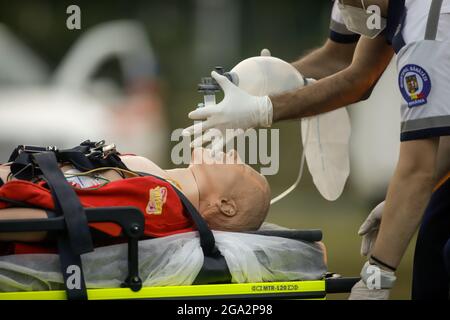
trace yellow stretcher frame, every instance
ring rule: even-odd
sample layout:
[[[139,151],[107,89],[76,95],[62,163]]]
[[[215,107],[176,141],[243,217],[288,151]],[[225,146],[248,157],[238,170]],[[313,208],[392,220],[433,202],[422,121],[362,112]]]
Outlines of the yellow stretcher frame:
[[[134,292],[128,288],[88,289],[88,300],[116,300],[139,299],[234,299],[257,299],[266,298],[279,299],[283,298],[298,299],[324,299],[326,296],[326,280],[301,281],[276,282],[231,284],[198,285],[184,286],[144,287],[139,292]],[[64,290],[56,291],[11,292],[4,293],[0,293],[0,300],[66,300],[67,296]]]

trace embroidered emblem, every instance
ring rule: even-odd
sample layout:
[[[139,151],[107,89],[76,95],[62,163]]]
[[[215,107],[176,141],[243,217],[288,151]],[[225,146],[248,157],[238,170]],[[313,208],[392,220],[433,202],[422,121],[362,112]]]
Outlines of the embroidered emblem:
[[[430,93],[431,89],[431,80],[427,72],[421,67],[413,64],[410,64],[403,67],[399,75],[399,84],[400,90],[403,96],[407,103],[409,108],[415,107],[423,105],[427,103],[427,99]]]
[[[146,214],[161,215],[163,212],[163,207],[166,201],[167,197],[167,188],[165,187],[157,187],[149,190],[149,201],[146,208]]]

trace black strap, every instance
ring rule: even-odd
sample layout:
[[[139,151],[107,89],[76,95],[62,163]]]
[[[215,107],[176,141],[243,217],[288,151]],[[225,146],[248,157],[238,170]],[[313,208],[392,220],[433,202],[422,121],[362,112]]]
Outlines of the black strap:
[[[32,162],[31,154],[26,152],[18,153],[18,155],[16,152],[12,153],[17,155],[15,156],[13,161],[10,166],[11,173],[15,178],[25,180],[31,180],[37,173],[34,166]],[[11,155],[10,160],[14,158]]]
[[[212,232],[205,221],[192,204],[181,191],[174,187],[173,189],[175,190],[185,208],[190,215],[196,226],[198,233],[199,231],[200,242],[204,255],[209,257],[213,257],[217,256],[219,252],[215,245],[215,240],[214,236]]]
[[[323,236],[321,230],[259,230],[255,231],[248,231],[244,233],[259,235],[285,238],[289,239],[302,241],[313,242],[321,241]]]
[[[13,177],[24,180],[31,180],[42,173],[40,169],[35,166],[33,162],[33,155],[50,151],[54,153],[58,162],[66,162],[70,163],[77,169],[84,172],[103,167],[116,167],[124,169],[128,169],[124,163],[122,162],[118,153],[114,152],[106,154],[102,151],[103,141],[99,144],[88,140],[71,149],[59,150],[55,147],[40,147],[20,145],[14,150],[9,159],[12,163],[10,167]]]
[[[87,300],[88,297],[86,287],[83,271],[80,255],[75,255],[71,249],[71,244],[69,239],[65,233],[61,233],[58,238],[58,250],[61,268],[61,271],[63,276],[64,284],[68,300]]]
[[[74,253],[80,255],[94,250],[87,219],[83,208],[73,188],[70,186],[59,168],[56,158],[53,152],[44,152],[42,153],[33,154],[33,159],[39,167],[48,183],[55,203],[55,211],[64,215],[65,220],[67,227],[68,236]]]
[[[394,272],[396,271],[396,268],[391,266],[390,265],[371,255],[369,258],[369,261],[372,262],[372,261],[376,264],[380,266],[385,267],[389,269]]]
[[[174,189],[183,205],[183,206],[193,220],[199,234],[201,247],[205,256],[214,257],[221,253],[217,249],[215,245],[215,240],[214,236],[212,232],[205,221],[194,206],[192,204],[181,191],[174,187]],[[150,174],[142,172],[135,172],[142,176],[150,176],[165,182],[170,183],[166,180],[160,177]]]
[[[90,149],[86,146],[77,146],[77,147],[70,149],[58,151],[56,153],[57,158],[59,162],[69,162],[77,169],[81,171],[89,171],[101,167],[116,167],[124,169],[128,169],[125,165],[121,160],[118,154],[111,154],[104,158],[101,152],[88,154]]]

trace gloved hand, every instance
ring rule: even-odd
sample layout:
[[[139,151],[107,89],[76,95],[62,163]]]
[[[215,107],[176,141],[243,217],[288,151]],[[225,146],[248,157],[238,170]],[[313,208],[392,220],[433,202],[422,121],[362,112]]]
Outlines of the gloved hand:
[[[390,295],[390,289],[369,289],[366,285],[362,280],[359,280],[353,287],[351,291],[351,293],[348,299],[349,300],[388,300]]]
[[[377,238],[380,225],[381,221],[382,214],[384,210],[385,201],[383,201],[372,210],[364,222],[360,227],[358,234],[362,236],[361,251],[361,256],[368,256],[372,250],[375,243],[376,238]]]
[[[390,289],[394,286],[396,279],[395,273],[382,268],[375,264],[371,264],[368,260],[363,267],[361,273],[361,280],[354,285],[349,296],[349,300],[388,300],[390,293]]]
[[[224,99],[217,105],[200,108],[193,111],[189,114],[189,118],[195,120],[201,120],[203,121],[183,130],[183,136],[198,135],[211,128],[215,128],[224,133],[226,129],[240,129],[245,131],[247,129],[260,126],[265,127],[270,127],[272,123],[272,117],[273,109],[272,104],[268,96],[259,97],[250,95],[232,83],[225,77],[213,71],[211,75],[218,83],[224,92]],[[214,149],[222,148],[229,138],[227,137],[213,146]],[[202,142],[206,142],[218,133],[210,134],[202,138]]]

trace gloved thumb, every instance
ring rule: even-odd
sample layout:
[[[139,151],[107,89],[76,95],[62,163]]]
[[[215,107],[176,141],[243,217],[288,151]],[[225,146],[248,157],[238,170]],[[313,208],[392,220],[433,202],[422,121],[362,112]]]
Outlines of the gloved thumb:
[[[385,201],[383,201],[374,208],[370,213],[368,217],[361,226],[358,232],[359,235],[363,235],[367,233],[369,231],[374,228],[377,228],[380,223],[382,215],[384,209]]]
[[[211,74],[211,76],[215,79],[222,89],[225,92],[230,89],[235,85],[226,77],[217,73],[218,72],[214,71]]]
[[[369,215],[369,217],[363,222],[358,231],[358,235],[362,236],[368,233],[374,226],[376,221]]]

